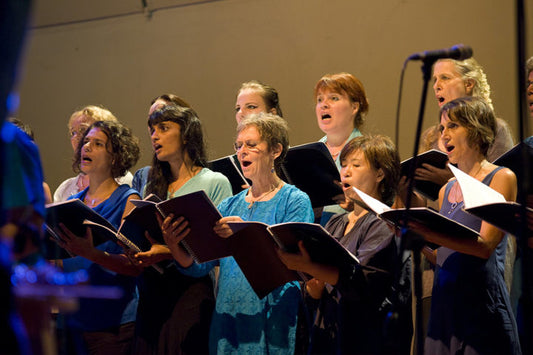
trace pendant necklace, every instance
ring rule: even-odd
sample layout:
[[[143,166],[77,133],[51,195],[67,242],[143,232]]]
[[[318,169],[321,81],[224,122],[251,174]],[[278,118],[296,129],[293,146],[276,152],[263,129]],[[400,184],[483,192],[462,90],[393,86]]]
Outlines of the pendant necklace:
[[[249,189],[250,196],[251,200],[248,206],[248,209],[250,209],[253,207],[254,203],[262,200],[268,195],[274,191],[279,187],[280,183],[278,183],[278,184],[268,191],[262,194],[258,197],[257,198],[253,198],[251,191],[251,186]]]

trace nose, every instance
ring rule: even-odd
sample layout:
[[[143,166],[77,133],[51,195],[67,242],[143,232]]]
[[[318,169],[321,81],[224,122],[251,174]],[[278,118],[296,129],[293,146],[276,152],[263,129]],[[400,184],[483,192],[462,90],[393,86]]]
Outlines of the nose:
[[[440,135],[441,139],[443,139],[447,137],[448,137],[448,130],[447,128],[443,128]]]
[[[441,88],[440,82],[437,78],[434,82],[433,87],[433,88],[436,93],[438,89],[439,91]]]
[[[340,173],[341,177],[346,178],[344,177],[349,177],[351,174],[350,168],[347,166],[343,167],[341,167],[341,169]]]
[[[243,119],[245,115],[244,112],[243,108],[240,108],[236,113],[236,117],[238,122],[239,121]]]
[[[150,135],[151,137],[152,142],[154,142],[158,140],[159,138],[156,130],[153,130]]]
[[[82,149],[83,147],[83,150],[87,152],[91,150],[91,143],[90,141],[86,141],[88,142],[84,143]]]
[[[533,81],[528,81],[526,82],[527,88],[527,94],[529,95],[533,95]]]

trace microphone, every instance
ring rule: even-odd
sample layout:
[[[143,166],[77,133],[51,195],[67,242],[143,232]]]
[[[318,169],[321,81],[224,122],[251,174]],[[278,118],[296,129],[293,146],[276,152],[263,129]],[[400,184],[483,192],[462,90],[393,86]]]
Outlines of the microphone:
[[[470,46],[466,46],[462,44],[458,44],[450,48],[421,52],[410,55],[407,60],[420,60],[424,61],[428,60],[431,61],[435,61],[439,59],[448,58],[458,60],[464,60],[469,58],[473,56],[473,51]]]

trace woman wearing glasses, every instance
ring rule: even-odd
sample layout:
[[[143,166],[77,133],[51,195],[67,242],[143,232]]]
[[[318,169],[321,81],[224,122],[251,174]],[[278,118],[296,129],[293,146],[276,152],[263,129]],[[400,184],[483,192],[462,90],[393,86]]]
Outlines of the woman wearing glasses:
[[[298,313],[301,298],[299,285],[294,281],[279,287],[262,299],[257,297],[233,257],[228,257],[211,263],[195,264],[192,259],[178,244],[188,233],[187,222],[180,217],[174,220],[170,218],[165,219],[162,224],[163,235],[175,258],[182,267],[181,271],[186,274],[198,277],[207,274],[215,265],[220,265],[220,271],[215,311],[212,319],[209,343],[210,353],[260,353],[293,354],[295,350]],[[313,213],[308,196],[294,186],[284,183],[278,176],[277,171],[288,149],[288,131],[286,121],[272,114],[261,113],[247,116],[238,125],[235,147],[244,176],[252,181],[252,186],[236,195],[223,201],[218,208],[223,217],[214,228],[219,237],[227,238],[233,233],[226,222],[243,221],[257,221],[269,224],[297,221],[313,222]],[[267,265],[264,272],[268,272]]]

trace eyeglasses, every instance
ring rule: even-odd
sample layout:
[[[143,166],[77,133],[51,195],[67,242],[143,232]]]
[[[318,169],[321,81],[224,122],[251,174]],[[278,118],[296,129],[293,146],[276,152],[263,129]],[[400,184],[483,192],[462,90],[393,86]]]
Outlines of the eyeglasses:
[[[259,151],[259,147],[258,149],[257,146],[260,142],[248,141],[246,142],[235,142],[234,144],[234,148],[236,152],[239,152],[244,146],[249,151],[257,152]]]

